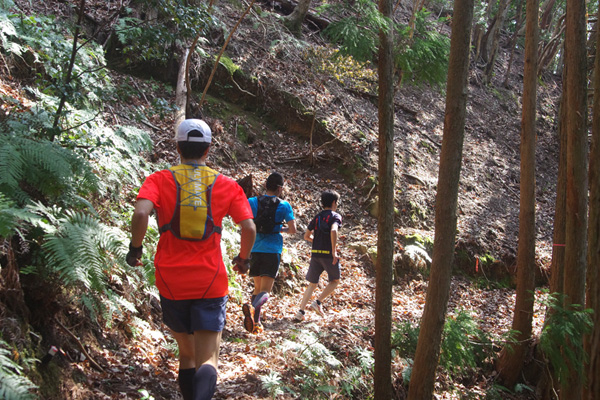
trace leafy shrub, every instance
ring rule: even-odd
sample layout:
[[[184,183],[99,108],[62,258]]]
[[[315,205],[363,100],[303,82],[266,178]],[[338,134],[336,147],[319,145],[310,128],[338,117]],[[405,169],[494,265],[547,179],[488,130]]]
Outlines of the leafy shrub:
[[[399,38],[395,45],[394,57],[396,67],[402,71],[404,79],[408,79],[412,83],[416,84],[423,83],[427,83],[435,85],[440,85],[446,81],[447,77],[448,60],[450,48],[450,41],[448,37],[438,32],[432,27],[432,23],[427,18],[430,13],[424,10],[416,14],[415,28],[413,37],[410,39],[410,28],[406,27],[398,26]]]
[[[473,339],[477,336],[478,327],[468,312],[461,311],[455,316],[448,317],[444,326],[442,350],[440,356],[440,365],[452,374],[459,376],[464,374],[467,370],[475,368],[479,363],[478,353]]]
[[[141,1],[150,16],[156,14],[156,18],[145,20],[139,19],[131,14],[132,9],[128,9],[130,15],[119,18],[116,30],[119,40],[123,47],[124,53],[129,55],[128,61],[131,62],[139,56],[142,60],[157,60],[164,63],[172,56],[175,45],[183,43],[187,40],[194,39],[197,35],[205,36],[209,28],[214,24],[212,15],[208,11],[208,3],[195,4],[190,7],[185,0],[144,0]]]
[[[311,47],[304,56],[307,61],[312,64],[316,72],[327,74],[346,87],[367,93],[375,93],[377,89],[377,72],[372,67],[370,63],[357,61],[352,55],[343,55],[337,50],[333,50],[323,47]]]
[[[362,394],[361,398],[369,398],[369,394],[371,394],[373,390],[372,384],[374,365],[374,358],[373,353],[369,350],[356,347],[353,352],[358,361],[358,365],[346,367],[345,371],[341,374],[343,378],[340,383],[342,394],[351,398],[355,397],[356,392],[360,392]]]
[[[101,46],[91,41],[78,47],[76,58],[69,83],[65,82],[66,74],[66,68],[69,64],[73,48],[72,39],[66,38],[61,30],[62,26],[56,23],[55,18],[36,15],[27,16],[19,14],[10,14],[0,9],[0,42],[9,59],[9,64],[20,64],[20,68],[35,71],[35,85],[44,95],[57,96],[67,94],[72,105],[82,107],[87,107],[100,104],[110,84],[106,70],[104,56]],[[26,68],[22,66],[24,61]]]

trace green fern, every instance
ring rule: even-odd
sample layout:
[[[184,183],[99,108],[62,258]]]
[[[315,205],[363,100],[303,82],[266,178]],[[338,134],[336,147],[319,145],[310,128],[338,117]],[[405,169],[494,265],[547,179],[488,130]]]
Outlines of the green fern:
[[[281,379],[281,375],[276,371],[272,371],[265,375],[260,376],[260,379],[263,386],[267,391],[272,399],[276,399],[279,396],[285,393],[282,389],[283,384]]]
[[[327,4],[319,9],[323,12],[330,11],[341,16],[339,20],[329,24],[324,33],[330,40],[340,46],[340,55],[347,56],[349,55],[359,61],[372,61],[379,47],[379,39],[378,35],[380,31],[389,31],[391,24],[390,20],[382,15],[379,11],[376,3],[371,0],[358,0],[354,2],[342,2],[336,5]]]
[[[68,286],[74,286],[81,283],[87,289],[103,292],[106,284],[106,272],[118,267],[111,258],[115,256],[122,260],[125,255],[125,248],[123,238],[117,231],[102,224],[94,217],[77,212],[67,211],[65,215],[58,220],[59,224],[57,232],[45,235],[45,242],[41,247],[46,251],[45,256],[49,270],[57,273],[63,282]]]
[[[416,351],[419,333],[419,327],[413,324],[409,321],[403,321],[395,324],[396,329],[393,330],[391,336],[391,345],[393,349],[395,349],[402,358],[413,358]]]
[[[440,365],[450,372],[453,375],[459,376],[465,373],[470,369],[475,368],[478,364],[473,340],[476,336],[478,331],[477,325],[468,312],[461,311],[455,316],[448,318],[444,326],[443,337],[443,342],[440,357]]]
[[[12,360],[11,353],[8,349],[8,345],[2,340],[0,340],[0,399],[9,400],[27,400],[35,398],[33,391],[37,388],[28,378],[23,375],[23,368]]]
[[[551,293],[544,302],[546,306],[552,310],[549,318],[546,322],[540,336],[540,348],[549,361],[558,377],[560,384],[567,381],[570,371],[574,370],[582,377],[584,364],[587,359],[583,346],[583,336],[591,332],[593,326],[592,317],[593,309],[583,309],[580,305],[572,304],[567,307],[563,307],[565,296],[557,293]]]
[[[152,141],[148,133],[134,127],[122,126],[115,129],[99,127],[88,132],[89,140],[101,144],[93,147],[87,156],[91,163],[96,166],[102,177],[99,189],[103,196],[110,195],[114,197],[118,195],[122,186],[129,185],[137,187],[141,186],[140,176],[145,175],[146,170],[143,155],[152,150]]]
[[[4,193],[0,192],[0,238],[8,238],[16,234],[24,239],[24,221],[31,223],[39,219],[38,216],[26,209],[14,207],[14,202],[6,198]]]
[[[4,193],[12,200],[21,206],[31,200],[38,200],[47,199],[59,202],[65,205],[72,205],[78,193],[92,193],[97,187],[98,179],[93,173],[88,163],[75,153],[56,144],[45,140],[35,140],[18,136],[2,135],[0,139],[0,191]]]

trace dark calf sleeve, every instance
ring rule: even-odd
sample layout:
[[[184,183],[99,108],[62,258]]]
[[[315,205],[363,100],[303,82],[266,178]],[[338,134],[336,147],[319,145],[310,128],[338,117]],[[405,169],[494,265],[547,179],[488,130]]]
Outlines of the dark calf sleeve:
[[[179,369],[178,381],[181,392],[184,400],[193,400],[193,391],[194,387],[193,385],[195,372],[195,368],[191,368],[187,369]]]
[[[255,322],[260,322],[260,314],[262,305],[269,299],[269,296],[267,292],[264,291],[259,293],[253,301],[252,305],[253,305],[255,311],[254,314],[254,318]]]
[[[194,400],[208,400],[212,399],[215,389],[217,378],[217,371],[212,365],[208,364],[204,364],[199,367],[195,374],[194,379]]]

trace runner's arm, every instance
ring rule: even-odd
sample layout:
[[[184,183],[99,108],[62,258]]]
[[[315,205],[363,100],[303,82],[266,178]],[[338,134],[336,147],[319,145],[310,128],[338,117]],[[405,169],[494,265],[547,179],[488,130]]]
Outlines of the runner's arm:
[[[336,264],[338,262],[339,258],[337,252],[338,227],[338,223],[333,223],[331,227],[330,235],[331,241],[333,261],[332,264]]]
[[[250,258],[252,247],[253,247],[256,235],[256,228],[253,219],[245,219],[247,220],[242,220],[239,224],[241,228],[241,234],[240,249],[239,254],[241,258],[246,259]]]
[[[147,230],[149,217],[154,207],[154,205],[152,201],[145,199],[139,199],[136,203],[132,217],[131,226],[131,245],[136,248],[141,246]]]
[[[297,231],[296,224],[295,220],[291,220],[287,222],[287,226],[286,227],[282,227],[281,231],[282,233],[295,234]]]
[[[312,243],[313,241],[313,231],[307,229],[304,234],[304,240],[305,240]]]

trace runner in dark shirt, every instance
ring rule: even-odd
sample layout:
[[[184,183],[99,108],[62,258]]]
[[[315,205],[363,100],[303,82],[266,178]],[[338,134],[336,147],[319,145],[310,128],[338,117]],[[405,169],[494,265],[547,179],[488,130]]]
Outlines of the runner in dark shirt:
[[[321,194],[321,202],[324,209],[311,220],[304,235],[304,239],[312,243],[311,259],[306,278],[309,283],[304,295],[295,319],[300,321],[305,318],[305,309],[312,296],[313,292],[317,288],[320,276],[325,270],[328,275],[329,283],[318,297],[309,307],[323,317],[322,301],[334,292],[340,281],[340,266],[337,248],[338,230],[342,223],[342,216],[336,212],[340,195],[336,192],[327,190]]]

